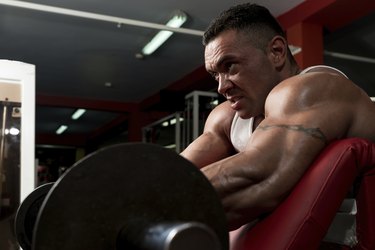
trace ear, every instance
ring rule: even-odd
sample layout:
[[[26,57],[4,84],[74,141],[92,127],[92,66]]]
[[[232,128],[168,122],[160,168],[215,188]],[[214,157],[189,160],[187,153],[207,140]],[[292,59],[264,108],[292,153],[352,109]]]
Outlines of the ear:
[[[286,39],[281,36],[276,35],[278,36],[273,37],[269,44],[270,54],[269,54],[271,62],[275,65],[276,68],[280,68],[284,65],[287,58],[288,45]]]

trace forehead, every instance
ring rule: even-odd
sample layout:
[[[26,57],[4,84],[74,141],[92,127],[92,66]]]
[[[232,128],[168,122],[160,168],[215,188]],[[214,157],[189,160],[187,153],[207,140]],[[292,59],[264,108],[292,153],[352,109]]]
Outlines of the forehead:
[[[241,56],[249,52],[249,50],[255,49],[251,44],[248,37],[244,34],[242,32],[238,32],[234,30],[229,30],[221,33],[207,44],[205,48],[205,60],[206,68],[210,68],[214,67],[217,63],[223,59],[223,57],[228,57],[228,56],[232,57]]]
[[[238,31],[232,30],[226,30],[228,31],[224,31],[219,34],[206,45],[205,50],[205,55],[208,55],[212,53],[222,49],[229,48],[239,41],[241,36]]]

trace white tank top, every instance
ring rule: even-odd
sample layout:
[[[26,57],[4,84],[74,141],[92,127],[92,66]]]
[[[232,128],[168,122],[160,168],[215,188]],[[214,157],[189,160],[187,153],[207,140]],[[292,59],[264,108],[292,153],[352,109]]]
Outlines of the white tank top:
[[[244,119],[238,116],[237,112],[236,112],[231,125],[230,138],[231,142],[233,146],[237,152],[242,152],[245,150],[247,143],[248,143],[253,132],[253,128],[254,118]],[[312,66],[307,68],[300,72],[300,74],[304,74],[313,69],[318,68],[325,68],[334,70],[347,77],[344,73],[339,70],[329,66],[323,65],[315,65],[317,66]]]
[[[239,116],[237,112],[236,112],[232,122],[231,127],[230,137],[232,144],[237,152],[242,152],[245,150],[246,146],[250,139],[251,134],[252,136],[253,128],[254,118],[252,117],[248,119],[243,119]]]

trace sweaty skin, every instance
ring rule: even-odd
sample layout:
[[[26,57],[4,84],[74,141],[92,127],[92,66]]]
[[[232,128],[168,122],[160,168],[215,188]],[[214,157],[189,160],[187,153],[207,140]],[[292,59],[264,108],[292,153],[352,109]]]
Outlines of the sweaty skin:
[[[316,70],[298,76],[299,69],[289,63],[287,56],[287,42],[281,36],[275,36],[264,51],[251,46],[242,32],[228,30],[223,32],[205,47],[205,63],[207,71],[218,81],[218,92],[226,97],[227,101],[216,107],[209,116],[206,122],[203,134],[188,146],[181,154],[201,169],[217,191],[223,203],[229,226],[229,230],[233,230],[276,208],[279,203],[287,196],[321,150],[333,140],[350,137],[363,137],[375,142],[375,106],[365,92],[339,73],[328,69]],[[230,140],[230,126],[236,111],[243,118],[257,117],[257,126],[243,152],[235,152]]]

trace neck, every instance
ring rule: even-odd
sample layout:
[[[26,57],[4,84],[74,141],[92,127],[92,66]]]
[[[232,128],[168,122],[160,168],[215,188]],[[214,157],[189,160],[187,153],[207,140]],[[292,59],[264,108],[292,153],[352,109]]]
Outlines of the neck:
[[[281,73],[281,80],[284,80],[293,76],[298,75],[301,71],[296,62],[292,61],[286,60],[284,67]]]
[[[301,72],[300,68],[296,65],[292,65],[291,67],[291,71],[290,72],[292,76],[297,75]]]

